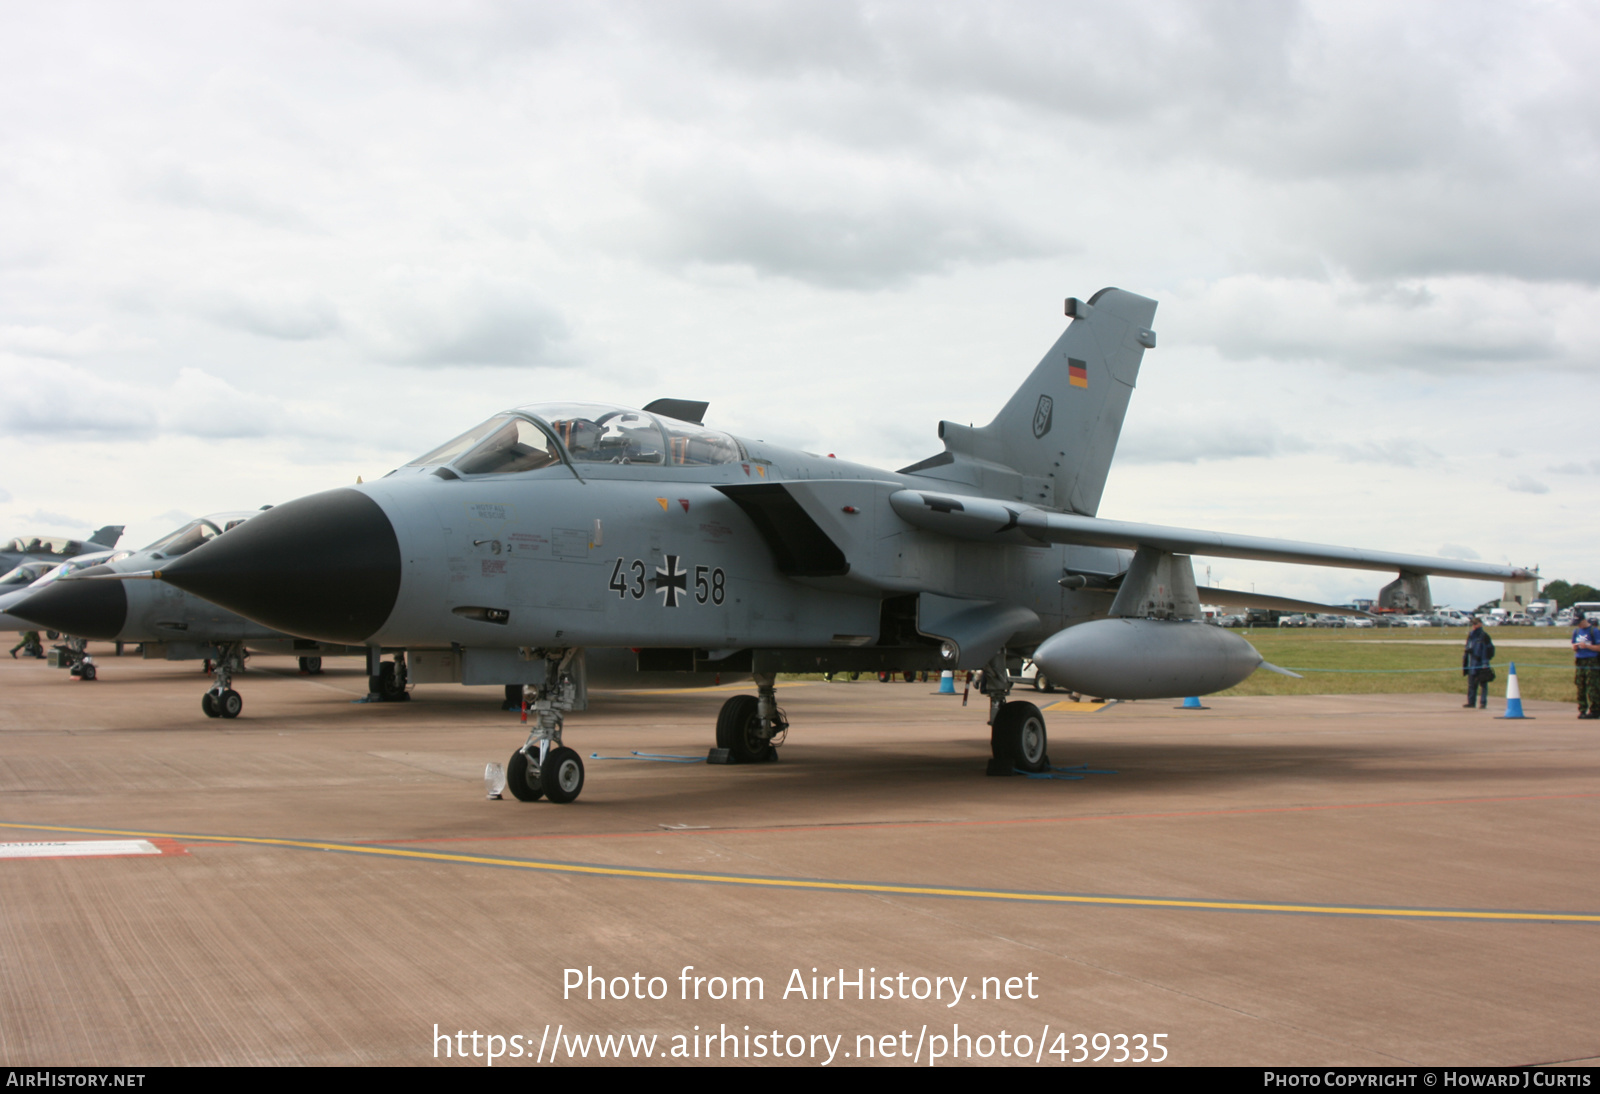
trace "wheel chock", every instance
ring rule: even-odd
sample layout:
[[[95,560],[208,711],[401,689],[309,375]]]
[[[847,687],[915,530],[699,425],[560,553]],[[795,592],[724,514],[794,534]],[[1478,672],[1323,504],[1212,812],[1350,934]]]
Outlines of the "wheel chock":
[[[714,747],[708,751],[705,762],[712,765],[735,765],[743,762],[733,757],[730,749]],[[766,759],[757,762],[778,762],[778,752],[776,748],[770,748],[768,752]]]

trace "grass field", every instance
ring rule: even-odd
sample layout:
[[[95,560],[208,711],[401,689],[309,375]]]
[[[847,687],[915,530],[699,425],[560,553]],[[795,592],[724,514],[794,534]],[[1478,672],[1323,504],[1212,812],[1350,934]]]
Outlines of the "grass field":
[[[1246,639],[1271,663],[1303,673],[1300,680],[1261,670],[1223,695],[1254,695],[1459,692],[1465,697],[1466,683],[1460,668],[1466,633],[1462,628],[1432,628],[1416,631],[1381,629],[1275,630],[1261,628],[1233,631]],[[1572,656],[1569,648],[1521,648],[1500,646],[1493,663],[1498,678],[1491,684],[1491,696],[1503,699],[1509,663],[1516,662],[1522,697],[1576,703]],[[1565,639],[1567,631],[1555,628],[1496,628],[1489,633],[1498,642],[1522,639]],[[1431,645],[1427,640],[1454,639],[1453,645]]]

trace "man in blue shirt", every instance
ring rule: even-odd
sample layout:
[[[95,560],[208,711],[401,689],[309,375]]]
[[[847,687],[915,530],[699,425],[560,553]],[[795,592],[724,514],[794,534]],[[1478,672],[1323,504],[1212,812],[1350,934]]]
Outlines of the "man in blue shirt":
[[[1572,635],[1572,644],[1575,656],[1575,675],[1580,719],[1591,719],[1600,718],[1600,629],[1589,622],[1580,614],[1574,616],[1575,629]]]
[[[1486,708],[1490,682],[1495,678],[1490,663],[1495,654],[1494,644],[1477,616],[1470,618],[1471,629],[1468,634],[1463,659],[1463,674],[1468,678],[1468,699],[1464,706]]]

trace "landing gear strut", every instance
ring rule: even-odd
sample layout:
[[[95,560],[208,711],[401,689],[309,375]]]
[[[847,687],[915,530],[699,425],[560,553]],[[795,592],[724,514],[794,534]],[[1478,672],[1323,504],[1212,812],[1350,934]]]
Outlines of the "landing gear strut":
[[[990,699],[991,757],[987,769],[988,775],[1009,776],[1018,770],[1033,773],[1046,771],[1049,767],[1045,721],[1039,708],[1032,703],[1007,700],[1012,684],[1003,648],[986,667],[982,677],[982,689]]]
[[[69,668],[69,675],[85,681],[92,681],[96,679],[96,668],[91,657],[86,651],[87,639],[67,637],[62,645],[55,647],[58,665]]]
[[[758,696],[740,695],[727,700],[719,713],[716,726],[717,746],[708,757],[710,763],[756,763],[777,760],[776,750],[785,737],[788,726],[786,717],[775,701],[775,674],[756,673],[754,678],[758,688]]]
[[[555,803],[569,803],[577,799],[583,788],[585,776],[584,766],[577,752],[561,745],[564,712],[573,710],[578,701],[579,686],[574,676],[574,659],[580,651],[570,649],[545,652],[545,682],[523,687],[524,718],[531,716],[529,736],[524,745],[512,754],[506,768],[506,785],[518,800],[532,802],[544,797]]]
[[[236,718],[242,710],[242,697],[231,688],[231,680],[234,673],[243,671],[244,652],[242,643],[233,642],[218,644],[216,657],[206,663],[213,666],[213,687],[202,696],[202,710],[209,717]]]

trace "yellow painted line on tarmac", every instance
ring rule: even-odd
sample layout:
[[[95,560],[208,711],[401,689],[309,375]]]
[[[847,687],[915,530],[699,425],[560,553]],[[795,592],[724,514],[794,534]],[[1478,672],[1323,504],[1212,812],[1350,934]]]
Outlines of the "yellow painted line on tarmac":
[[[1053,712],[1096,713],[1116,704],[1109,702],[1076,702],[1069,700],[1063,700],[1044,707],[1043,710]]]
[[[245,844],[529,870],[551,873],[661,881],[693,882],[762,888],[910,896],[947,897],[1039,904],[1257,912],[1371,918],[1416,918],[1464,920],[1600,923],[1600,914],[1497,910],[1376,907],[1181,899],[909,885],[650,869],[569,862],[531,860],[370,845],[272,838],[149,832],[0,822],[0,828],[201,842]]]

